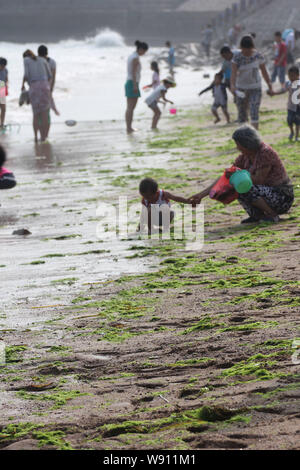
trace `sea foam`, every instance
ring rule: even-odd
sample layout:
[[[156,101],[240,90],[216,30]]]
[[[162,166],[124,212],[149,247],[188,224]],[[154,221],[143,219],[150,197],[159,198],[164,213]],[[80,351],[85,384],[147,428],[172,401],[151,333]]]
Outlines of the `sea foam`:
[[[89,38],[91,42],[93,42],[94,43],[96,47],[100,48],[107,47],[124,47],[125,45],[124,39],[121,34],[115,31],[113,31],[108,28],[101,30],[96,34],[94,38]]]

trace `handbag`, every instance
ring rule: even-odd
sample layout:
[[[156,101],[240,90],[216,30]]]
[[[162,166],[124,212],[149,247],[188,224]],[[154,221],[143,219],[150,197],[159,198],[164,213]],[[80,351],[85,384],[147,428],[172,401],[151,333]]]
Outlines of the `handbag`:
[[[28,90],[23,90],[20,95],[19,100],[19,106],[22,106],[24,103],[28,105],[29,103],[30,105],[30,101],[29,92]]]

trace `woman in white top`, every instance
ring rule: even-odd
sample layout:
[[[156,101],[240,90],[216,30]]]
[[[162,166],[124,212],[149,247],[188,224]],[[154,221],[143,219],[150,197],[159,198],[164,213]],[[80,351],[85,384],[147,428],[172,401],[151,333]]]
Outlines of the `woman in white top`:
[[[265,64],[265,60],[262,54],[255,49],[253,38],[251,35],[246,35],[241,40],[240,46],[241,51],[235,53],[232,61],[231,84],[231,91],[236,97],[236,103],[238,110],[238,117],[239,123],[245,123],[248,118],[248,109],[250,112],[251,123],[257,130],[259,122],[259,111],[262,95],[261,73],[268,86],[270,92],[272,92],[272,86],[270,77]]]
[[[52,77],[48,63],[44,58],[35,56],[33,52],[28,50],[23,53],[24,61],[24,76],[22,86],[22,90],[24,90],[26,81],[29,85],[29,95],[33,113],[33,126],[36,143],[38,139],[38,131],[40,131],[41,139],[42,143],[46,140],[48,131],[48,115],[51,104],[50,82]]]
[[[125,94],[127,98],[127,107],[125,116],[127,129],[127,133],[130,133],[134,131],[132,127],[133,113],[137,103],[139,96],[140,98],[139,84],[141,73],[141,66],[140,62],[139,57],[145,54],[148,49],[148,45],[144,42],[136,41],[135,43],[136,47],[136,51],[128,57],[127,66],[127,80],[125,86]]]

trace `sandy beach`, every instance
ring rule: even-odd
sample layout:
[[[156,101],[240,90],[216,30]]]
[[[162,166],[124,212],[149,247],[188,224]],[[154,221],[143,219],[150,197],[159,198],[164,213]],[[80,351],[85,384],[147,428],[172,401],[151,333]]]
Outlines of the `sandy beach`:
[[[299,241],[299,151],[296,143],[289,143],[286,122],[286,97],[269,98],[265,95],[261,115],[261,132],[264,140],[278,151],[295,185],[296,200],[292,209],[279,224],[239,225],[244,212],[236,202],[226,207],[211,200],[205,201],[205,244],[201,251],[187,251],[183,240],[154,241],[131,239],[100,240],[97,236],[97,225],[101,219],[97,213],[98,203],[117,204],[119,196],[127,196],[130,204],[139,203],[138,184],[143,175],[152,175],[159,180],[160,186],[186,196],[194,194],[230,165],[237,153],[231,138],[235,125],[213,124],[209,109],[181,108],[176,116],[164,115],[157,134],[149,132],[150,118],[135,122],[140,131],[129,137],[125,132],[123,121],[80,123],[72,129],[59,122],[53,126],[51,144],[33,146],[30,127],[23,126],[20,134],[3,136],[19,183],[13,190],[1,192],[0,236],[4,250],[1,260],[1,294],[2,298],[0,338],[6,347],[6,362],[0,369],[1,406],[0,445],[1,449],[94,449],[98,450],[167,449],[185,450],[206,449],[299,449],[299,364],[295,358],[299,326],[299,264],[297,260]],[[17,229],[28,229],[30,234],[21,236],[11,234]],[[231,102],[232,116],[236,110]]]

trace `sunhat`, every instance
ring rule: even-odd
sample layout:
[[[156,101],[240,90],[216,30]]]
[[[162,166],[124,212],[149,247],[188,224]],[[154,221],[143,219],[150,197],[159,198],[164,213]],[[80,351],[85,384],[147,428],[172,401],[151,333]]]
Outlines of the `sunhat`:
[[[166,81],[172,85],[174,87],[176,87],[176,83],[174,79],[171,77],[169,76],[165,78],[164,81]]]

